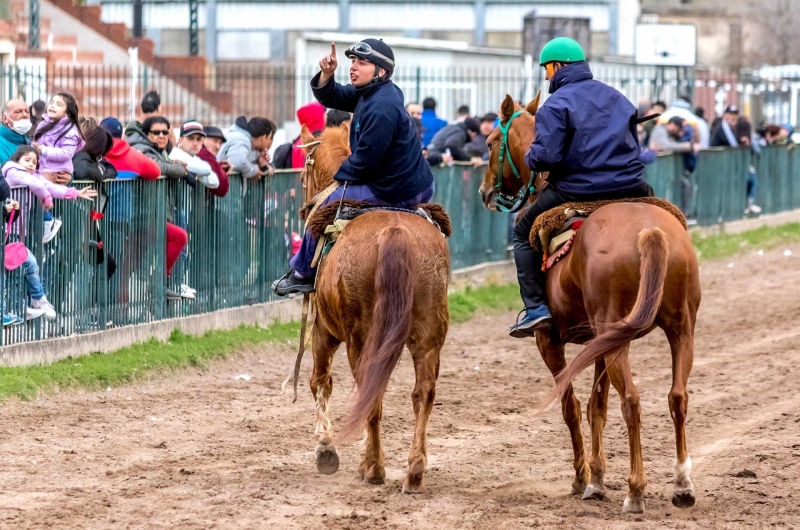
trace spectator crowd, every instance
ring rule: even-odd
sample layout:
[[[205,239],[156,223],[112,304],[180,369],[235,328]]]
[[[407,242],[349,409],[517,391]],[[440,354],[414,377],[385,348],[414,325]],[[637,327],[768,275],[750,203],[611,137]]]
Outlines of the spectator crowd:
[[[210,198],[223,199],[230,190],[229,174],[238,173],[245,179],[258,179],[272,175],[275,169],[301,169],[306,161],[299,135],[272,151],[276,125],[267,118],[240,116],[225,130],[192,120],[173,125],[163,114],[161,99],[157,92],[148,92],[141,101],[139,117],[124,126],[116,117],[106,117],[100,121],[81,115],[74,96],[59,92],[46,103],[40,100],[30,105],[16,98],[4,104],[0,129],[0,195],[5,221],[6,269],[22,268],[29,296],[24,319],[56,319],[56,310],[47,298],[34,254],[22,244],[20,230],[14,227],[22,215],[19,203],[11,198],[11,187],[27,187],[41,204],[44,245],[56,238],[64,223],[53,214],[54,200],[98,200],[98,191],[89,186],[78,188],[72,182],[98,182],[139,178],[148,182],[165,176],[192,188],[203,186]],[[703,108],[693,108],[688,97],[678,97],[669,107],[663,102],[639,102],[640,117],[654,117],[637,125],[643,164],[652,164],[661,152],[681,153],[683,166],[680,206],[691,222],[698,152],[708,148],[750,149],[755,157],[764,145],[792,146],[793,129],[787,125],[762,124],[755,129],[734,104],[727,107],[721,117],[708,124]],[[430,165],[452,165],[454,161],[471,163],[476,167],[488,161],[487,139],[499,122],[498,113],[491,112],[475,117],[466,104],[457,108],[455,120],[449,123],[437,114],[437,101],[429,97],[405,106],[419,136],[421,148]],[[351,113],[327,109],[315,101],[296,110],[298,122],[316,136],[325,128],[351,121]],[[167,213],[165,260],[168,277],[188,242],[186,223]],[[758,214],[762,209],[756,204],[757,176],[752,168],[746,191],[749,203],[745,214]],[[185,283],[179,289],[166,291],[167,300],[193,299],[197,291]],[[3,314],[3,326],[20,324],[25,320],[13,314]],[[290,255],[296,251],[297,234],[286,234]]]

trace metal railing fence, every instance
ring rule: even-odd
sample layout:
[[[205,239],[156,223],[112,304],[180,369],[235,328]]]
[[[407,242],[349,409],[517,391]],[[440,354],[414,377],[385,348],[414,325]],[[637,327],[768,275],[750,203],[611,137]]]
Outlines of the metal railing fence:
[[[194,189],[181,180],[115,180],[96,184],[101,197],[95,201],[56,201],[54,215],[64,223],[56,238],[42,245],[43,212],[39,200],[26,189],[13,189],[12,194],[21,204],[20,217],[12,226],[9,241],[23,241],[36,257],[47,296],[56,308],[57,318],[51,322],[42,317],[3,329],[2,344],[10,344],[151,322],[275,300],[269,284],[288,269],[292,233],[303,234],[298,212],[304,197],[298,171],[278,171],[273,177],[246,181],[234,175],[226,198],[213,197],[200,183]],[[758,200],[767,214],[800,207],[800,149],[768,147],[758,157],[743,149],[701,151],[694,179],[697,189],[693,204],[700,226],[743,218],[747,181],[752,166],[759,178]],[[510,215],[487,211],[477,193],[486,168],[459,164],[434,169],[436,188],[434,201],[446,207],[454,227],[449,241],[453,269],[507,258]],[[681,155],[664,155],[646,169],[646,177],[659,196],[678,203],[683,169]],[[3,310],[24,318],[29,293],[22,268],[2,274]],[[168,278],[166,270],[166,225],[170,221],[188,232],[188,243]],[[183,283],[197,290],[195,299],[167,300],[166,289],[178,291]],[[103,212],[102,220],[92,221],[92,211]],[[90,184],[77,181],[77,188]]]

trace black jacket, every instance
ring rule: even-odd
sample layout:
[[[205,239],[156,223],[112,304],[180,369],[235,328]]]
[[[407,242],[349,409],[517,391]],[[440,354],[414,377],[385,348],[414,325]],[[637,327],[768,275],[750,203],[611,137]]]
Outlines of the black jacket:
[[[359,89],[349,85],[340,85],[332,77],[323,87],[318,87],[320,72],[311,81],[312,90],[317,100],[326,107],[354,113],[351,123],[350,134],[351,155],[344,162],[334,177],[336,181],[366,184],[378,198],[389,203],[405,201],[414,197],[433,185],[433,176],[428,162],[424,159],[418,133],[404,106],[403,92],[388,79]]]
[[[74,168],[73,173],[74,180],[92,180],[99,183],[105,180],[117,179],[117,171],[112,165],[103,158],[97,159],[92,157],[87,153],[83,151],[79,151],[74,155],[72,160]]]
[[[713,132],[710,139],[709,147],[736,147],[731,145],[727,137],[721,123]]]
[[[454,160],[459,161],[469,161],[471,157],[468,152],[467,147],[471,140],[466,126],[462,123],[455,123],[446,126],[438,131],[434,136],[428,148],[429,152],[439,154],[444,153],[448,148]]]

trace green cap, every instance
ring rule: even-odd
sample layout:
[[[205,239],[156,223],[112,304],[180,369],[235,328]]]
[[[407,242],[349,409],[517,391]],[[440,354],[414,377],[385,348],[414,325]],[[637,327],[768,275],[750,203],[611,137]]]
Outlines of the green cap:
[[[587,60],[584,51],[578,42],[568,37],[558,37],[547,43],[542,49],[540,55],[540,66],[552,62],[573,63]]]

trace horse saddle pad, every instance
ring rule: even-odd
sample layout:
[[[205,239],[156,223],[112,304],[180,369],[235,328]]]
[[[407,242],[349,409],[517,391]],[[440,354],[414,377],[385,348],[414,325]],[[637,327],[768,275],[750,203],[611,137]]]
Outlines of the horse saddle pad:
[[[334,233],[341,232],[347,223],[342,221],[350,221],[361,215],[369,212],[381,210],[405,212],[420,216],[428,221],[433,225],[446,237],[450,237],[452,230],[450,219],[442,206],[437,204],[421,204],[417,210],[413,210],[387,206],[375,205],[358,201],[346,200],[342,202],[340,212],[338,201],[319,208],[308,221],[307,228],[312,235],[318,238],[328,234],[329,239],[336,239],[329,237]],[[339,215],[337,219],[337,211]]]
[[[572,202],[561,205],[545,212],[536,219],[532,228],[529,239],[533,247],[544,252],[543,270],[548,270],[568,252],[579,228],[591,213],[606,205],[618,202],[634,202],[650,204],[663,208],[679,220],[685,229],[688,229],[685,218],[679,208],[666,200],[652,197],[584,202]]]

